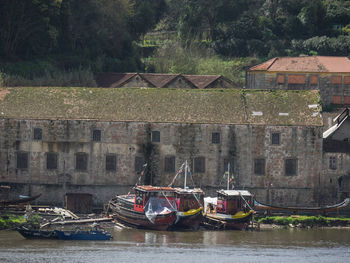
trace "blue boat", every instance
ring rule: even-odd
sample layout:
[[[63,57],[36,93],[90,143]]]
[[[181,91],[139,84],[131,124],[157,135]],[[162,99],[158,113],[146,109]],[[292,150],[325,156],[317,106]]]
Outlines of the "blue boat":
[[[65,231],[55,230],[56,236],[57,234],[58,239],[63,240],[110,240],[113,238],[111,234],[106,231],[102,230],[92,229],[94,230],[85,230]]]

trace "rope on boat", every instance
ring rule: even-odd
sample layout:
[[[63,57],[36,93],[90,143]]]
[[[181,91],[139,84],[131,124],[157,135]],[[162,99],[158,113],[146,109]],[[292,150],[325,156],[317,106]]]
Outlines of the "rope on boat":
[[[243,199],[246,204],[250,209],[251,210],[253,210],[249,204],[245,199],[241,193],[239,193],[241,198]]]
[[[174,207],[170,202],[168,198],[166,196],[162,190],[161,192],[167,201],[174,211],[177,211],[176,207],[175,209]]]
[[[183,168],[185,164],[185,161],[181,166],[177,173],[174,177],[172,181],[168,186],[169,187],[171,187],[174,183],[178,175],[182,173],[183,172]]]

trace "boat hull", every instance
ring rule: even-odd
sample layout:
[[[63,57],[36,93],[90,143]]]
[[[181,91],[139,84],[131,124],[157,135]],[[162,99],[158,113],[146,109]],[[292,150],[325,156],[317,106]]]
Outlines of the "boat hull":
[[[176,220],[176,211],[173,211],[166,214],[160,214],[155,217],[154,223],[149,220],[146,216],[144,212],[139,212],[132,209],[130,205],[129,206],[125,205],[125,199],[123,203],[117,201],[111,208],[113,212],[113,217],[125,224],[133,227],[140,228],[156,230],[168,230],[170,226],[174,224]]]
[[[57,234],[58,239],[63,240],[108,240],[112,239],[112,238],[111,234],[102,232],[100,231],[84,231],[80,232],[64,231],[55,230],[56,236]]]
[[[248,213],[240,212],[239,212],[234,215],[228,215],[217,213],[208,213],[204,215],[203,224],[203,226],[208,228],[215,229],[222,229],[241,230],[245,229],[250,223],[252,218],[253,212],[254,211],[249,211]]]
[[[198,209],[194,209],[186,212],[178,212],[177,215],[177,221],[174,225],[173,229],[183,229],[198,230],[203,219],[203,215],[202,212],[203,208],[202,207]]]
[[[21,229],[17,229],[17,230],[21,235],[27,239],[56,239],[58,238],[55,232],[54,231],[44,230],[39,230]]]

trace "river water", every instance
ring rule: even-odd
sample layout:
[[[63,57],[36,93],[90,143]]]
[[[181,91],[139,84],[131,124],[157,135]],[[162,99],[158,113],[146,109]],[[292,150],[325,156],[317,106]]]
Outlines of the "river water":
[[[43,262],[47,263],[66,262],[74,263],[83,262],[105,263],[114,262],[126,262],[130,263],[143,262],[162,262],[166,263],[175,262],[191,262],[210,263],[233,262],[241,263],[252,262],[291,262],[295,263],[312,262],[316,263],[329,262],[335,263],[350,262],[350,229],[279,229],[255,231],[210,231],[184,232],[161,232],[131,229],[121,229],[111,228],[114,239],[110,241],[70,241],[48,240],[26,240],[19,233],[12,231],[0,231],[0,262],[14,262],[18,263],[27,262]]]

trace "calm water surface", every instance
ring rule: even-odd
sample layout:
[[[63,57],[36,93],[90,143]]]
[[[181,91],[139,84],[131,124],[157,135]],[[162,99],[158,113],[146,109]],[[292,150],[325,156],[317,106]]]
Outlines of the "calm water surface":
[[[120,262],[153,262],[199,262],[204,263],[235,262],[239,263],[254,262],[291,262],[295,263],[310,262],[333,262],[337,263],[350,262],[350,229],[338,229],[300,230],[296,229],[284,230],[240,231],[219,231],[175,232],[160,232],[130,229],[126,230],[110,229],[114,237],[114,241],[70,241],[48,240],[25,240],[18,232],[8,231],[0,231],[0,262],[74,262],[93,262],[97,263]]]

